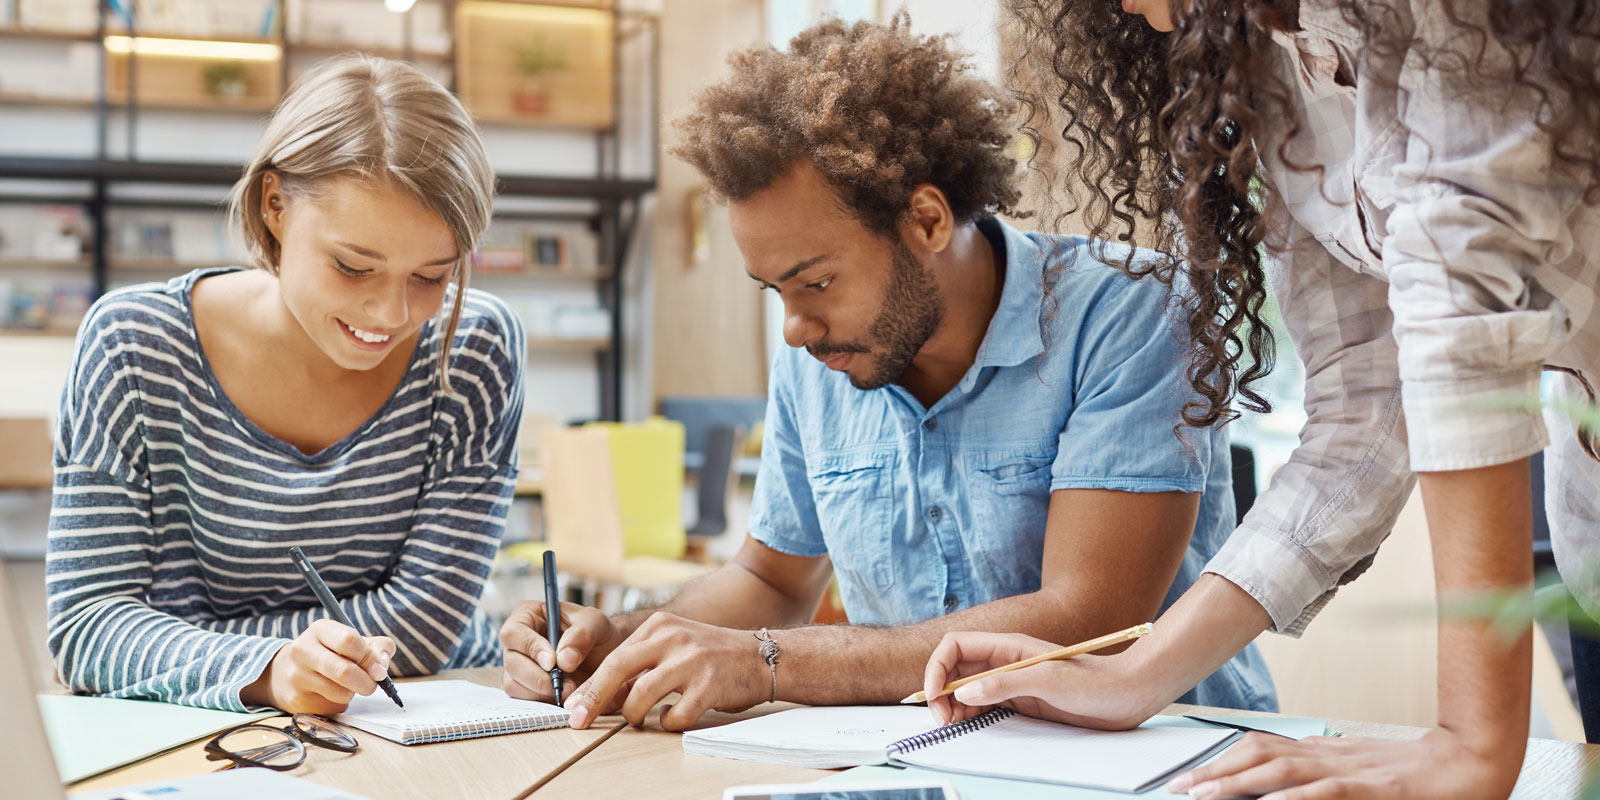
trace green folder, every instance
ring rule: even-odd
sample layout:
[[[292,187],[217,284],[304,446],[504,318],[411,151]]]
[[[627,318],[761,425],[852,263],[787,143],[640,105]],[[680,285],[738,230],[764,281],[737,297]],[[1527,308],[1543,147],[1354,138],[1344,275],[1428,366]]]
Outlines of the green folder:
[[[235,726],[282,714],[274,710],[252,713],[236,713],[151,701],[68,695],[38,695],[37,699],[62,782],[73,783],[175,749]]]
[[[917,779],[940,779],[949,781],[965,800],[1127,800],[1132,796],[1142,800],[1157,800],[1162,798],[1187,799],[1189,795],[1172,795],[1159,786],[1137,795],[1113,791],[935,771],[918,767],[864,766],[844,771],[818,781],[819,783],[842,782],[870,783],[907,781]],[[1287,717],[1248,717],[1236,718],[1217,716],[1206,718],[1226,722],[1233,722],[1299,739],[1308,736],[1325,734],[1325,720]],[[1177,718],[1163,718],[1158,724],[1204,727],[1203,723]]]

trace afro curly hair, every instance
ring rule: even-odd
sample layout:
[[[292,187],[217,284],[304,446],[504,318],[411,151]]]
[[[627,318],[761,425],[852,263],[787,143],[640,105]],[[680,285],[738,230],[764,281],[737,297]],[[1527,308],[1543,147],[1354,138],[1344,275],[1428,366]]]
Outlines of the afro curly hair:
[[[928,183],[943,191],[957,220],[969,221],[1011,210],[1019,200],[1018,163],[1006,150],[1013,139],[1012,104],[997,88],[970,73],[968,56],[952,48],[946,36],[918,36],[911,33],[909,15],[901,10],[889,25],[828,19],[796,35],[785,53],[764,45],[730,55],[731,77],[698,92],[692,110],[673,121],[681,140],[669,151],[703,173],[716,200],[736,202],[766,188],[804,158],[810,160],[865,227],[882,236],[892,235],[909,210],[910,198],[917,186]]]

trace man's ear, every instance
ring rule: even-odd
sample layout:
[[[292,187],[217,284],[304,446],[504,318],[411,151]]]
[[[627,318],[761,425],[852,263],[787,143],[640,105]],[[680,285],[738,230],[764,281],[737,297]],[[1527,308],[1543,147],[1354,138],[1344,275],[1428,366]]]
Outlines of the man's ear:
[[[910,199],[907,219],[902,226],[902,235],[908,246],[914,250],[932,254],[942,252],[950,243],[955,223],[948,200],[944,193],[934,185],[924,183],[915,188]]]

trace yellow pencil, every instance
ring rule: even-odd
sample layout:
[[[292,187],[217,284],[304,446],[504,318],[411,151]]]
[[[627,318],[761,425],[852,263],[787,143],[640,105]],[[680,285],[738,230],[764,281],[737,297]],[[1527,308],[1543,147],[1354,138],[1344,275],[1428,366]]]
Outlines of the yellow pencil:
[[[946,684],[935,696],[944,696],[967,684],[993,675],[1027,667],[1047,661],[1066,659],[1145,636],[1153,630],[1153,623],[1144,623],[1121,631],[1041,654],[1037,656],[956,680]],[[900,701],[904,704],[925,702],[928,698],[922,690]]]

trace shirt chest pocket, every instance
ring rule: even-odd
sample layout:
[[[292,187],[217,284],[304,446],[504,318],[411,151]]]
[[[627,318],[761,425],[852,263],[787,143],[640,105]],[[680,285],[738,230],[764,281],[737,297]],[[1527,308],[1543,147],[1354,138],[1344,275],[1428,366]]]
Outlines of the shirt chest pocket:
[[[971,530],[967,534],[967,545],[976,557],[975,565],[999,591],[999,596],[1037,590],[1041,581],[1042,551],[1050,503],[1054,441],[1047,446],[1023,451],[972,453],[967,458],[970,470],[969,497],[973,515]]]
[[[1054,456],[1053,452],[1038,451],[1034,452],[984,452],[973,454],[968,458],[972,474],[976,481],[973,488],[980,492],[1010,496],[1048,493]]]
[[[892,452],[866,452],[827,456],[808,468],[808,478],[821,530],[843,590],[846,594],[870,589],[881,590],[890,588],[894,584],[895,530],[895,502],[893,482],[894,456]]]

